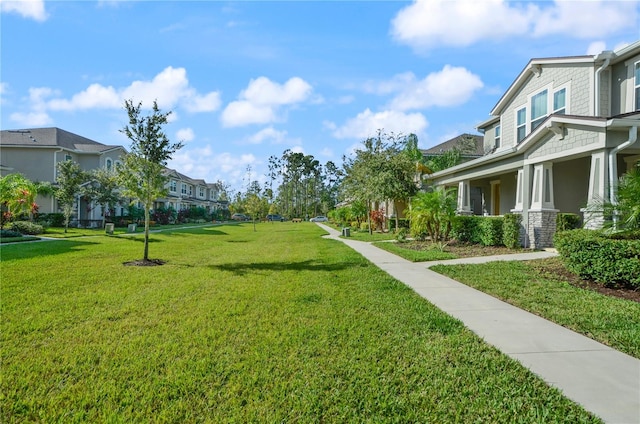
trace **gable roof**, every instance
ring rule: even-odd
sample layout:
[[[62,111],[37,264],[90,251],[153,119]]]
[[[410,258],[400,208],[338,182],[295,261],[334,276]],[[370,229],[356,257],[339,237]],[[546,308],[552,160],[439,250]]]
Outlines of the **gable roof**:
[[[484,149],[483,144],[484,140],[483,136],[465,133],[425,150],[423,149],[420,151],[425,155],[439,155],[456,147],[463,139],[472,138],[475,145],[475,151],[471,152],[465,152],[461,155],[464,157],[479,157],[484,155]]]
[[[604,51],[596,55],[568,56],[564,57],[532,58],[511,85],[499,100],[489,114],[493,116],[499,116],[504,107],[528,80],[530,76],[539,72],[542,66],[550,65],[590,64],[593,66],[599,66],[607,60],[613,64],[626,59],[638,53],[638,49],[640,49],[640,40],[615,51]],[[481,124],[480,128],[487,124],[490,120]]]
[[[0,145],[5,146],[13,146],[18,147],[22,146],[37,147],[58,147],[78,153],[102,153],[116,149],[122,149],[126,151],[123,146],[115,145],[107,145],[52,126],[51,128],[42,128],[11,130],[4,130],[0,132]]]

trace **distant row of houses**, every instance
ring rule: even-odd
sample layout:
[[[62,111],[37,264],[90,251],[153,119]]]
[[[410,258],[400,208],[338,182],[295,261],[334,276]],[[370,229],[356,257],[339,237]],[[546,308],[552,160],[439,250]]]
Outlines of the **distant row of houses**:
[[[638,165],[640,158],[638,131],[640,124],[640,41],[615,51],[607,51],[594,55],[533,59],[529,62],[490,112],[490,118],[476,127],[482,135],[461,135],[474,138],[477,150],[469,155],[464,163],[428,176],[432,185],[458,188],[458,214],[495,215],[515,213],[522,215],[524,245],[528,247],[543,247],[551,245],[558,212],[582,214],[586,226],[596,228],[602,225],[603,214],[591,206],[615,200],[616,182],[623,173]],[[102,167],[114,167],[125,150],[122,146],[108,146],[56,128],[1,131],[0,145],[2,151],[0,171],[2,175],[16,171],[35,181],[55,181],[56,162],[72,158],[86,170]],[[190,178],[174,170],[168,170],[170,195],[165,199],[158,199],[157,206],[169,206],[178,209],[200,206],[210,209],[227,207],[220,199],[220,186]],[[437,154],[457,143],[458,137],[424,152],[428,154]],[[41,211],[57,211],[54,199],[41,199]],[[95,215],[102,212],[78,205],[78,212],[81,218],[84,213]]]
[[[121,146],[103,144],[58,128],[33,128],[35,129],[6,130],[0,131],[0,177],[12,173],[20,173],[32,181],[56,183],[57,162],[68,160],[76,161],[85,172],[99,168],[114,169],[121,163],[122,156],[128,152]],[[170,207],[178,211],[195,207],[202,207],[209,211],[228,209],[228,201],[221,199],[221,187],[219,183],[208,183],[204,180],[191,178],[175,170],[166,168],[164,173],[168,179],[168,194],[166,198],[157,199],[153,208]],[[75,218],[79,221],[96,223],[101,221],[104,212],[98,207],[90,204],[80,196],[75,209]],[[54,197],[40,197],[36,199],[40,213],[58,212],[58,204]],[[127,205],[120,205],[115,215],[125,215]]]

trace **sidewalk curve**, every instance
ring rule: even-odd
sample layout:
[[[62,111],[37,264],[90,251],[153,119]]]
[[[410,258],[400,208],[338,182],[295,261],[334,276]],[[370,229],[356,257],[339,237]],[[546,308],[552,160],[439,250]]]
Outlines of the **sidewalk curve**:
[[[330,234],[326,237],[341,241],[445,312],[461,321],[484,340],[529,369],[550,385],[558,388],[568,397],[608,423],[625,424],[640,424],[640,360],[625,354],[565,328],[428,269],[438,263],[478,263],[500,260],[527,260],[555,256],[552,252],[533,252],[521,254],[418,263],[414,263],[378,248],[369,243],[341,237],[338,231],[326,225],[316,223]]]

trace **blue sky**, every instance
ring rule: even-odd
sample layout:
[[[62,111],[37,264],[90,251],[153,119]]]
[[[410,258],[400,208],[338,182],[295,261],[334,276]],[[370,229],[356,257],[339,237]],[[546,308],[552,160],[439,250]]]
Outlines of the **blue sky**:
[[[560,1],[510,2],[498,0],[356,1],[238,1],[0,1],[1,55],[0,59],[1,129],[13,129],[56,126],[106,144],[128,145],[128,141],[119,131],[126,123],[123,99],[141,100],[146,107],[156,98],[162,110],[173,112],[167,132],[172,141],[184,140],[185,145],[168,165],[192,177],[214,182],[220,179],[241,190],[251,167],[251,180],[265,181],[269,156],[281,156],[285,149],[311,154],[322,163],[331,160],[340,165],[344,154],[350,154],[359,143],[379,130],[403,134],[416,133],[424,149],[466,132],[472,133],[531,58],[594,54],[620,47],[640,39],[640,1]]]

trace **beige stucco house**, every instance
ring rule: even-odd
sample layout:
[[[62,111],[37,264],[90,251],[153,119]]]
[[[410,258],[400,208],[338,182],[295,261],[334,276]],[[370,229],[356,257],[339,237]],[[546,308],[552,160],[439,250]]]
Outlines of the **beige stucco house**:
[[[555,229],[556,215],[560,212],[582,214],[585,227],[597,228],[603,224],[596,205],[614,199],[617,179],[640,161],[640,142],[637,135],[640,122],[640,41],[616,51],[605,51],[597,55],[534,59],[529,62],[490,112],[490,118],[478,125],[478,130],[484,134],[484,156],[428,176],[434,185],[458,187],[458,213],[472,214],[470,192],[478,190],[482,195],[482,212],[491,215],[518,213],[523,217],[523,246],[536,248],[550,246]]]
[[[57,163],[66,160],[72,160],[78,163],[85,172],[100,168],[113,169],[121,163],[122,156],[128,152],[124,147],[116,145],[106,145],[58,128],[53,127],[12,130],[4,130],[0,132],[0,177],[13,173],[18,173],[35,182],[49,182],[55,185],[56,179]],[[165,172],[169,179],[168,183],[169,195],[164,199],[158,199],[155,203],[155,207],[172,207],[177,210],[193,207],[203,207],[210,211],[227,207],[227,202],[220,200],[221,187],[217,184],[194,179],[167,168]],[[79,197],[74,213],[74,222],[80,223],[84,226],[97,226],[101,224],[103,212],[99,206],[90,204],[84,199]],[[59,212],[56,198],[38,196],[36,200],[40,213]],[[127,204],[122,204],[116,214],[125,215]]]

